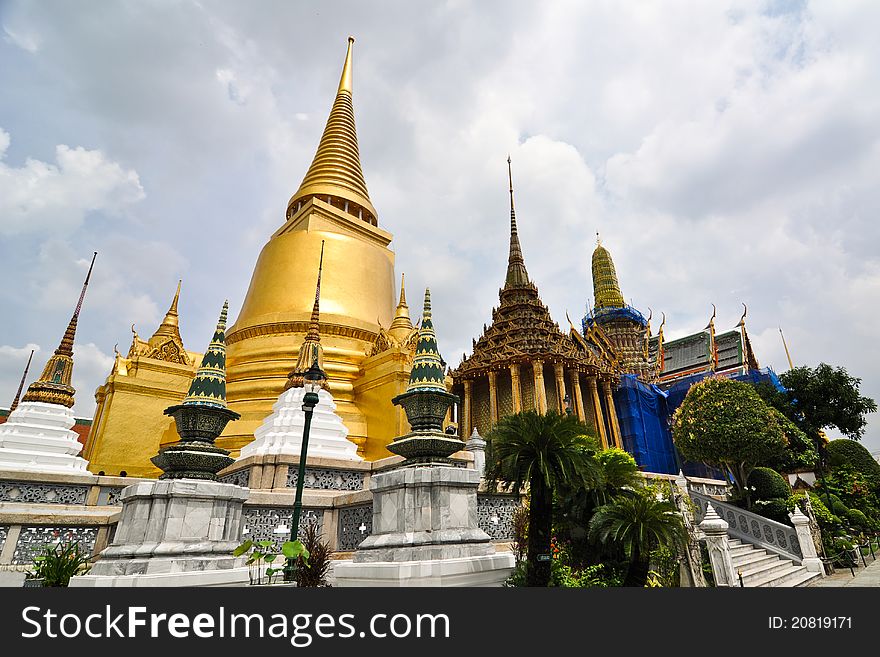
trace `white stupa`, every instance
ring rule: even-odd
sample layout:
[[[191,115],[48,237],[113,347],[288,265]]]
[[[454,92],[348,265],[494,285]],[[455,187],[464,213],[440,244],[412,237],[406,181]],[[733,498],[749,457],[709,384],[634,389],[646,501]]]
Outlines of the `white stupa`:
[[[71,384],[73,364],[73,346],[77,323],[94,262],[93,258],[77,306],[58,348],[49,359],[40,378],[30,385],[20,404],[17,394],[7,421],[0,426],[0,470],[26,471],[30,472],[87,474],[87,461],[79,456],[82,446],[72,428],[76,421],[72,412],[75,390]]]
[[[303,375],[316,360],[323,371],[323,350],[320,342],[319,307],[321,275],[323,258],[323,241],[315,297],[308,331],[299,352],[297,362],[282,393],[273,407],[273,411],[255,431],[255,440],[241,448],[239,459],[257,455],[287,455],[299,457],[301,453],[305,414],[302,408],[305,393]],[[348,431],[341,418],[336,412],[336,405],[329,391],[323,388],[318,392],[319,400],[314,409],[310,429],[307,456],[357,461],[364,460],[357,453],[357,446],[347,439]]]
[[[240,458],[256,455],[286,455],[299,456],[301,452],[305,414],[302,408],[305,391],[304,387],[291,387],[282,393],[273,407],[273,411],[255,432],[255,440],[241,448]],[[357,445],[347,439],[348,431],[341,418],[336,412],[336,405],[331,394],[322,388],[319,392],[319,401],[314,410],[309,433],[308,456],[323,457],[356,461],[364,460],[357,453]]]

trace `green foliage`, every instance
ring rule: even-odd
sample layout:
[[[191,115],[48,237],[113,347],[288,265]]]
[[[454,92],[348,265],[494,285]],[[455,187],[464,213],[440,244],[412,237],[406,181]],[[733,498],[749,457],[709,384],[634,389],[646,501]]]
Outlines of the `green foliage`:
[[[513,540],[514,555],[517,565],[524,560],[527,552],[529,510],[527,503],[516,508],[512,516]]]
[[[270,540],[263,540],[255,542],[251,540],[245,540],[233,550],[233,556],[238,557],[247,555],[246,564],[249,568],[250,583],[256,585],[263,584],[263,575],[267,576],[265,584],[272,584],[279,575],[283,572],[283,568],[277,568],[273,566],[278,557],[274,542]],[[289,555],[293,558],[299,557],[308,560],[309,554],[300,541],[286,541],[282,547],[282,554]]]
[[[849,509],[846,515],[847,519],[853,528],[865,531],[871,529],[871,524],[865,514],[858,509]]]
[[[576,570],[556,558],[552,563],[550,586],[566,588],[587,588],[598,587],[603,588],[621,586],[619,577],[609,576],[605,564],[598,564],[584,567]]]
[[[780,375],[780,380],[787,390],[788,412],[781,410],[809,436],[817,436],[819,431],[834,427],[850,439],[858,440],[863,436],[867,421],[865,416],[877,410],[875,400],[859,395],[861,379],[850,376],[846,369],[822,363],[814,369],[807,367],[794,368]]]
[[[299,549],[295,548],[284,552],[286,558],[290,554],[295,554],[291,557],[296,559],[295,581],[298,587],[328,587],[327,576],[330,565],[332,551],[328,542],[322,540],[317,522],[308,522],[303,531],[303,541],[294,541],[299,544]]]
[[[791,489],[787,481],[777,472],[771,468],[763,467],[757,467],[748,475],[748,484],[750,488],[754,488],[753,495],[756,500],[771,500],[781,498],[787,498],[791,493]]]
[[[763,401],[751,385],[719,377],[709,377],[693,385],[673,417],[672,429],[675,444],[685,458],[719,468],[729,473],[740,491],[744,490],[749,473],[755,466],[783,456],[788,442],[779,415]]]
[[[772,499],[755,501],[753,505],[753,511],[766,518],[785,524],[792,525],[788,514],[790,510],[788,503],[787,498],[774,498]]]
[[[492,448],[487,449],[487,478],[503,483],[509,489],[518,491],[528,482],[530,499],[529,510],[527,560],[527,577],[530,586],[547,586],[550,576],[550,563],[538,560],[538,555],[549,554],[554,502],[554,496],[561,491],[582,488],[591,489],[602,484],[602,470],[594,455],[598,450],[589,428],[574,417],[551,411],[543,415],[531,410],[504,417],[485,438]]]
[[[45,546],[40,554],[33,559],[33,570],[28,574],[32,578],[42,578],[44,587],[66,587],[73,576],[79,574],[83,574],[89,570],[90,554],[81,548],[77,541],[58,543],[52,546]]]
[[[826,447],[827,463],[832,470],[838,470],[842,468],[849,468],[862,475],[872,488],[877,489],[880,485],[880,464],[875,460],[864,446],[850,439],[838,439],[830,441]]]
[[[597,509],[590,523],[590,538],[602,543],[613,543],[629,554],[630,562],[624,586],[645,586],[647,581],[649,560],[652,550],[661,545],[677,549],[687,539],[682,518],[673,504],[665,500],[658,499],[654,491],[648,487],[619,495],[612,502]]]
[[[624,450],[612,447],[599,452],[596,456],[602,470],[602,485],[607,490],[614,491],[628,486],[633,488],[639,480],[638,465],[633,456]]]
[[[649,578],[649,583],[653,579],[653,586],[657,586],[667,588],[672,588],[680,586],[680,565],[682,558],[681,552],[676,546],[664,545],[659,545],[652,550],[650,557],[650,562],[652,569]]]

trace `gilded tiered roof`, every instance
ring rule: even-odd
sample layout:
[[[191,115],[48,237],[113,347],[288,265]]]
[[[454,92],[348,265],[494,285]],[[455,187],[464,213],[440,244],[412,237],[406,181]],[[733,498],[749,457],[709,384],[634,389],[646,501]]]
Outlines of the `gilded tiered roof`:
[[[592,257],[592,273],[594,289],[595,308],[621,308],[626,305],[622,295],[613,261],[609,252],[598,242]]]
[[[377,225],[377,213],[370,200],[360,161],[352,94],[352,46],[355,38],[349,37],[347,53],[336,97],[313,161],[297,191],[288,202],[288,219],[295,213],[299,202],[315,197],[341,207],[354,216],[358,216],[372,225]]]
[[[529,280],[518,235],[511,176],[510,177],[510,246],[505,286],[499,291],[500,305],[493,309],[491,326],[484,327],[480,338],[474,341],[471,357],[465,357],[453,375],[456,378],[467,378],[516,363],[544,360],[548,362],[564,362],[573,367],[597,367],[604,370],[611,369],[612,364],[602,356],[598,348],[584,339],[578,341],[560,331],[558,324],[553,321],[547,308],[541,300],[536,285]]]
[[[40,402],[58,404],[69,408],[73,406],[75,390],[71,384],[73,365],[73,349],[78,320],[94,264],[98,252],[95,252],[85,279],[77,305],[61,341],[58,347],[48,361],[39,379],[30,385],[22,401],[27,402]]]

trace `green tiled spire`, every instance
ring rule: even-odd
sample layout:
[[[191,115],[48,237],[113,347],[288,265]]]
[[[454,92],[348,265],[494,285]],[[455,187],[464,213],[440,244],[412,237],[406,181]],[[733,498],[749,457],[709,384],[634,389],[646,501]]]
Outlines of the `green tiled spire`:
[[[424,301],[423,316],[419,332],[415,355],[407,392],[422,391],[429,391],[446,392],[445,375],[437,344],[436,336],[433,325],[430,301],[430,290],[426,289]]]
[[[228,300],[223,306],[214,335],[203,357],[201,364],[196,373],[187,395],[182,404],[188,406],[196,405],[226,408],[226,382],[225,378],[226,358],[225,333],[228,307]]]

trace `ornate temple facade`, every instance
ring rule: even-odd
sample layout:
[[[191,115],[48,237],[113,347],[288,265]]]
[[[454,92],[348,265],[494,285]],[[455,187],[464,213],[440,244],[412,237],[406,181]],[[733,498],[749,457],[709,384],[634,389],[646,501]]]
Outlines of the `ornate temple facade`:
[[[492,310],[492,322],[474,342],[472,354],[465,357],[452,373],[453,392],[461,397],[459,413],[459,436],[468,437],[474,428],[483,435],[505,415],[527,410],[543,413],[551,409],[564,413],[568,410],[596,428],[604,446],[621,444],[613,397],[613,387],[621,371],[617,350],[599,328],[581,336],[573,326],[569,334],[562,333],[541,300],[536,285],[529,279],[518,235],[511,177],[510,184],[510,242],[507,272],[504,285],[499,291],[499,305]]]

